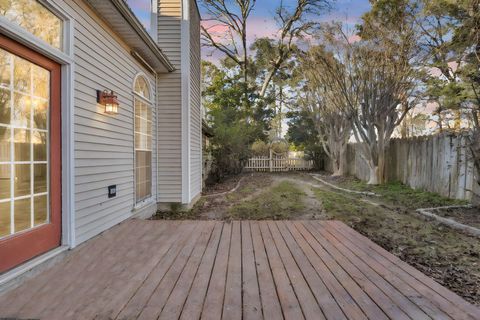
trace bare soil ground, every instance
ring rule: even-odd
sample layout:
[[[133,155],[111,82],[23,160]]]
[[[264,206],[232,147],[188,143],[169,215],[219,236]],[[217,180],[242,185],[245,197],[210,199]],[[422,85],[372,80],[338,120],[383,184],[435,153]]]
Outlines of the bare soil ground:
[[[202,197],[191,211],[184,213],[160,213],[158,218],[219,219],[334,219],[342,221],[375,242],[474,304],[480,305],[480,242],[477,238],[466,235],[434,221],[429,221],[414,212],[418,208],[466,204],[464,201],[448,199],[435,194],[413,190],[400,184],[389,184],[385,186],[368,186],[357,180],[350,178],[336,178],[324,175],[323,179],[347,189],[376,192],[380,197],[369,197],[335,190],[315,180],[307,173],[294,173],[282,174],[256,173],[243,175],[239,188],[234,192],[218,196]],[[224,192],[233,189],[241,177],[236,177],[206,191],[212,193]],[[473,210],[467,214],[459,214],[466,219],[473,220],[478,218]]]

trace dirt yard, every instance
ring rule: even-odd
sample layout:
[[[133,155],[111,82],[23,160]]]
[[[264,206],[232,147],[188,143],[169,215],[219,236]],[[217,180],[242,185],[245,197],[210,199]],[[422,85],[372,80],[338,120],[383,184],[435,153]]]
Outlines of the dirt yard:
[[[205,194],[190,211],[159,213],[158,218],[213,219],[227,220],[250,219],[334,219],[342,221],[399,257],[474,304],[480,305],[480,240],[418,215],[414,209],[421,208],[466,204],[465,202],[443,198],[435,194],[413,190],[400,184],[391,184],[384,186],[369,186],[357,180],[349,178],[333,178],[324,174],[320,177],[337,186],[353,190],[373,192],[379,196],[367,196],[348,193],[334,189],[316,180],[309,173],[280,174],[254,173],[231,178],[223,183],[207,189]],[[445,214],[455,214],[459,222],[476,220],[477,208],[467,214],[451,212]]]

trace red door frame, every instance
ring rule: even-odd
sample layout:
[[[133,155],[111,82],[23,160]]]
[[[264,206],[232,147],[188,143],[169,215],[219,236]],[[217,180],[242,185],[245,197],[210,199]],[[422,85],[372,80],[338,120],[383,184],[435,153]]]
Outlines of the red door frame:
[[[50,206],[50,223],[10,236],[0,240],[0,273],[4,272],[32,258],[48,251],[56,247],[60,246],[61,242],[61,131],[61,66],[57,63],[7,37],[0,35],[0,48],[29,61],[50,71],[50,157],[49,161],[50,177],[50,188],[49,192]]]

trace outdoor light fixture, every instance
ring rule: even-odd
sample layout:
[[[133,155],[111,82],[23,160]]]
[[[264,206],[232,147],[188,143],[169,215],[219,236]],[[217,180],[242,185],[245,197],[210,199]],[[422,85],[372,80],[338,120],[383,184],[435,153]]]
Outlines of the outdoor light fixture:
[[[103,90],[105,91],[97,90],[97,103],[98,103],[105,106],[105,113],[110,114],[118,114],[118,107],[119,105],[117,97],[113,91]]]

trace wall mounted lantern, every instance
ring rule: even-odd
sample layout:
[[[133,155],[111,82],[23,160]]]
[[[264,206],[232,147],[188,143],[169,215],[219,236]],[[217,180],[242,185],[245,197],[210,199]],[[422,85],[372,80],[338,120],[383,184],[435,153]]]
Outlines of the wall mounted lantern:
[[[105,91],[97,90],[97,103],[98,103],[105,106],[105,113],[110,114],[118,114],[118,107],[119,105],[117,97],[113,91],[103,90]]]

